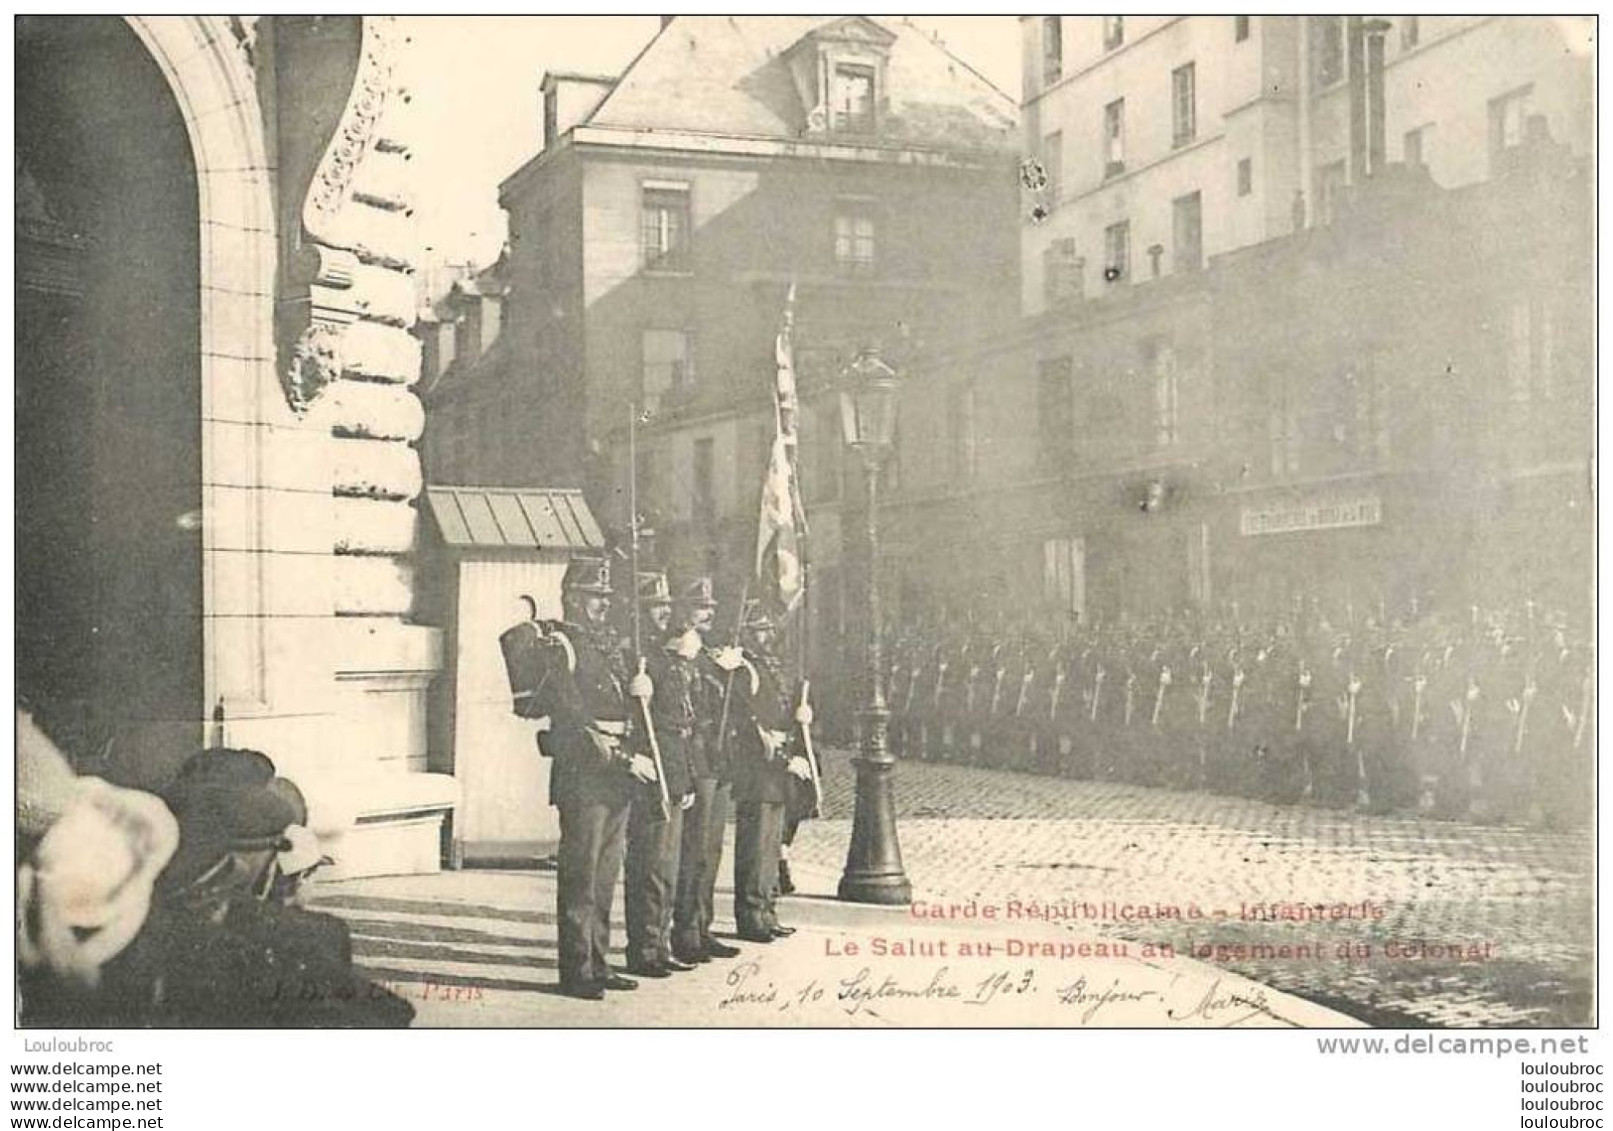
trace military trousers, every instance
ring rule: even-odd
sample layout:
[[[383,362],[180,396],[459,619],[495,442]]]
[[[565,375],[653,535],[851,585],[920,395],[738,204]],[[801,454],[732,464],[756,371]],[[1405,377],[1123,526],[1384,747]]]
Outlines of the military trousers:
[[[640,789],[633,800],[627,828],[624,891],[628,962],[637,965],[655,965],[671,958],[670,937],[685,812],[679,808],[679,798],[670,799],[668,818],[662,819],[658,793]]]
[[[563,985],[574,986],[600,982],[608,976],[609,924],[615,884],[622,867],[631,797],[599,797],[584,795],[559,802],[560,838],[557,866],[557,908],[560,980]]]
[[[766,933],[778,924],[776,909],[778,893],[780,849],[785,818],[785,803],[742,798],[736,806],[735,858],[734,867],[735,892],[734,897],[736,923],[741,934]]]
[[[715,891],[723,850],[723,843],[731,790],[730,784],[711,777],[695,778],[693,805],[683,815],[673,917],[672,944],[675,954],[694,955],[712,938],[711,930],[715,917]]]

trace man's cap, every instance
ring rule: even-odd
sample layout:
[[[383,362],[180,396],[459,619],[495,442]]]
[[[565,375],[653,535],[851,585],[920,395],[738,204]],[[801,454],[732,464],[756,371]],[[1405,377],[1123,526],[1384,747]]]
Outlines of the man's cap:
[[[664,571],[640,571],[637,575],[637,596],[641,604],[648,606],[670,605],[672,601],[668,577]]]
[[[267,785],[275,776],[275,765],[269,757],[255,750],[230,748],[203,749],[194,754],[181,765],[176,777],[178,783],[206,783],[247,787]]]
[[[284,848],[286,829],[300,817],[294,802],[271,782],[260,785],[225,784],[193,780],[176,782],[163,796],[179,823],[179,848],[163,875],[163,884],[170,889],[185,888],[206,875],[233,852],[278,852]]]
[[[582,556],[573,558],[569,562],[563,585],[566,591],[610,596],[612,592],[609,559],[601,557]]]

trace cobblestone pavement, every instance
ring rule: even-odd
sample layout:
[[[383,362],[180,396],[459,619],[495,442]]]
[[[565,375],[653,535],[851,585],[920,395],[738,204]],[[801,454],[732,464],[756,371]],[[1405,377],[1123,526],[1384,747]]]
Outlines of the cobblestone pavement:
[[[1559,833],[1324,810],[1103,782],[1082,782],[977,768],[913,762],[899,765],[895,779],[901,844],[907,872],[918,894],[1036,913],[1135,942],[1163,943],[1285,991],[1382,1026],[1581,1026],[1593,1023],[1594,847],[1590,832]],[[815,867],[840,867],[848,844],[853,780],[847,754],[824,754],[825,818],[803,824],[792,855]]]

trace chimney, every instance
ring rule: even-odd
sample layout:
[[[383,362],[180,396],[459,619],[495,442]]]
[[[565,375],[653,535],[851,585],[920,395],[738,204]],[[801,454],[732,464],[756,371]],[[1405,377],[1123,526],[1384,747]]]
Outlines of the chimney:
[[[539,87],[543,98],[543,148],[548,149],[569,130],[589,117],[610,92],[616,82],[615,77],[564,72],[547,72],[542,79]]]

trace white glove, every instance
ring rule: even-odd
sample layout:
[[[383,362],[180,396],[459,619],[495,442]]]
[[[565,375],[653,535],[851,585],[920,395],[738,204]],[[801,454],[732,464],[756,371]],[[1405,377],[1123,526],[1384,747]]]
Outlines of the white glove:
[[[698,632],[691,628],[678,637],[672,647],[672,651],[682,659],[691,660],[698,656],[702,647],[702,641]]]
[[[689,810],[693,805],[697,796],[693,793],[686,793],[681,798],[679,804],[680,810]]]
[[[813,711],[810,703],[803,702],[796,708],[795,715],[795,721],[803,726],[810,726],[814,718]]]
[[[716,650],[713,654],[713,661],[720,669],[726,672],[731,672],[738,669],[743,661],[741,650],[734,646],[726,646]]]
[[[619,747],[619,741],[613,736],[590,729],[587,733],[595,746],[597,755],[605,762],[615,761]]]
[[[657,782],[657,775],[654,760],[646,755],[634,754],[631,758],[629,764],[629,771],[636,781],[647,784]]]
[[[627,694],[632,698],[647,702],[653,696],[654,688],[653,682],[647,673],[641,670],[628,681]]]
[[[802,781],[809,781],[811,777],[810,765],[803,756],[794,756],[788,762],[786,768],[791,775]]]

